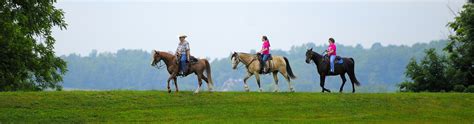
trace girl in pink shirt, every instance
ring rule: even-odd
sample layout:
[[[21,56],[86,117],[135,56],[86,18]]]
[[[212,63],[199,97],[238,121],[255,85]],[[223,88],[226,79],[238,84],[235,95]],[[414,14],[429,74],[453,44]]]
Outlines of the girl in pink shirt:
[[[329,46],[327,50],[327,54],[330,58],[330,70],[333,74],[334,72],[334,62],[336,58],[336,49],[335,40],[333,38],[329,38]]]
[[[259,53],[263,54],[262,55],[262,61],[264,62],[261,62],[261,67],[265,67],[265,64],[268,59],[269,59],[270,55],[270,44],[268,39],[267,36],[262,36],[262,40],[263,44],[261,49]],[[263,72],[266,73],[268,69],[267,68],[263,68]]]

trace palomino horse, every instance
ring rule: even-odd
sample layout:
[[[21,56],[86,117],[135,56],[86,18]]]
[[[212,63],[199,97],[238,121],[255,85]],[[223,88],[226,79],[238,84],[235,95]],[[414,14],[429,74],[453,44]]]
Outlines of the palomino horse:
[[[163,60],[165,64],[170,75],[167,81],[167,88],[169,93],[171,92],[170,85],[170,80],[173,80],[175,85],[176,91],[177,93],[178,91],[177,78],[179,70],[179,66],[177,62],[178,61],[177,56],[174,55],[166,52],[163,52],[154,50],[153,53],[153,60],[151,64],[152,66],[156,66],[159,61]],[[191,67],[189,69],[189,73],[195,73],[197,76],[199,85],[198,86],[194,93],[198,93],[200,89],[202,84],[202,80],[206,81],[208,88],[208,89],[211,93],[213,86],[213,82],[211,76],[211,68],[209,62],[205,59],[197,59],[199,60],[195,63],[190,63],[193,64],[187,67]],[[207,75],[205,76],[203,75],[204,71],[206,71]]]
[[[339,92],[342,92],[343,90],[344,85],[346,81],[345,74],[346,73],[348,74],[352,83],[352,92],[354,93],[355,91],[354,84],[358,86],[360,85],[359,81],[357,80],[355,75],[354,70],[355,63],[353,58],[342,58],[343,63],[339,64],[335,62],[334,73],[329,73],[330,67],[329,60],[324,60],[324,56],[312,51],[312,48],[307,50],[306,55],[306,63],[310,63],[312,59],[316,65],[318,72],[320,76],[320,85],[322,89],[322,92],[326,91],[330,92],[330,90],[325,88],[324,87],[325,81],[325,77],[328,76],[335,76],[340,75],[340,76],[342,80],[343,81]]]
[[[244,79],[244,86],[246,91],[248,92],[249,88],[246,81],[254,74],[259,88],[259,91],[262,92],[262,89],[260,83],[260,66],[259,61],[256,54],[240,53],[234,52],[231,57],[232,63],[232,67],[234,70],[237,69],[237,64],[242,63],[247,69],[247,75]],[[294,88],[291,85],[290,79],[294,79],[296,78],[293,73],[287,58],[286,57],[278,56],[273,56],[273,60],[269,60],[272,68],[270,68],[269,72],[272,72],[274,80],[276,85],[275,86],[274,92],[278,92],[278,78],[277,76],[278,72],[284,76],[288,83],[290,92],[294,92]]]

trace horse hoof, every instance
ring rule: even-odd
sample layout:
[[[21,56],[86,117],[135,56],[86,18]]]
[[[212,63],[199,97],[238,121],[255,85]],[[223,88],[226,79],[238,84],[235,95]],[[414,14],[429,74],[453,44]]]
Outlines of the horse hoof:
[[[171,93],[171,90],[168,90],[168,93]]]

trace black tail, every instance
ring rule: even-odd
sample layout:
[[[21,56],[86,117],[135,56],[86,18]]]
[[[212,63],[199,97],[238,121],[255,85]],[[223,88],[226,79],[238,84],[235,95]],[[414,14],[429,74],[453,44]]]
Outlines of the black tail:
[[[286,61],[286,66],[287,72],[289,76],[291,79],[295,79],[296,77],[292,71],[290,64],[287,58],[285,57],[284,56],[285,63]]]
[[[347,63],[349,64],[348,73],[348,74],[350,78],[351,82],[353,82],[355,85],[360,86],[360,84],[355,75],[355,62],[353,58],[351,58],[349,59],[353,62],[351,63]]]
[[[204,60],[205,62],[207,75],[208,81],[212,86],[214,86],[213,83],[213,82],[211,74],[211,67],[208,61],[209,60]]]

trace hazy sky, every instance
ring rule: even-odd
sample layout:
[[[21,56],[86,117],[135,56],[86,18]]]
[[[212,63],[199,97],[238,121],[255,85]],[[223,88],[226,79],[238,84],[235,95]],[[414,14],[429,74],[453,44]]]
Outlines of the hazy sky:
[[[227,57],[231,51],[248,51],[252,49],[259,49],[261,45],[260,39],[263,34],[268,36],[273,49],[289,50],[291,46],[311,42],[318,44],[327,44],[328,37],[334,37],[339,44],[352,45],[360,44],[368,49],[374,42],[379,42],[384,45],[393,44],[398,45],[402,44],[409,45],[419,42],[428,42],[432,40],[446,39],[450,32],[446,26],[447,22],[452,21],[454,14],[449,10],[448,6],[457,13],[466,0],[313,0],[221,0],[161,0],[157,1],[151,0],[61,0],[55,5],[65,11],[65,19],[68,24],[67,30],[55,30],[54,35],[56,39],[55,51],[60,55],[75,53],[86,55],[93,49],[103,52],[114,52],[119,49],[143,49],[149,51],[153,49],[165,51],[173,51],[177,48],[179,34],[186,34],[190,43],[192,54],[199,57]]]

